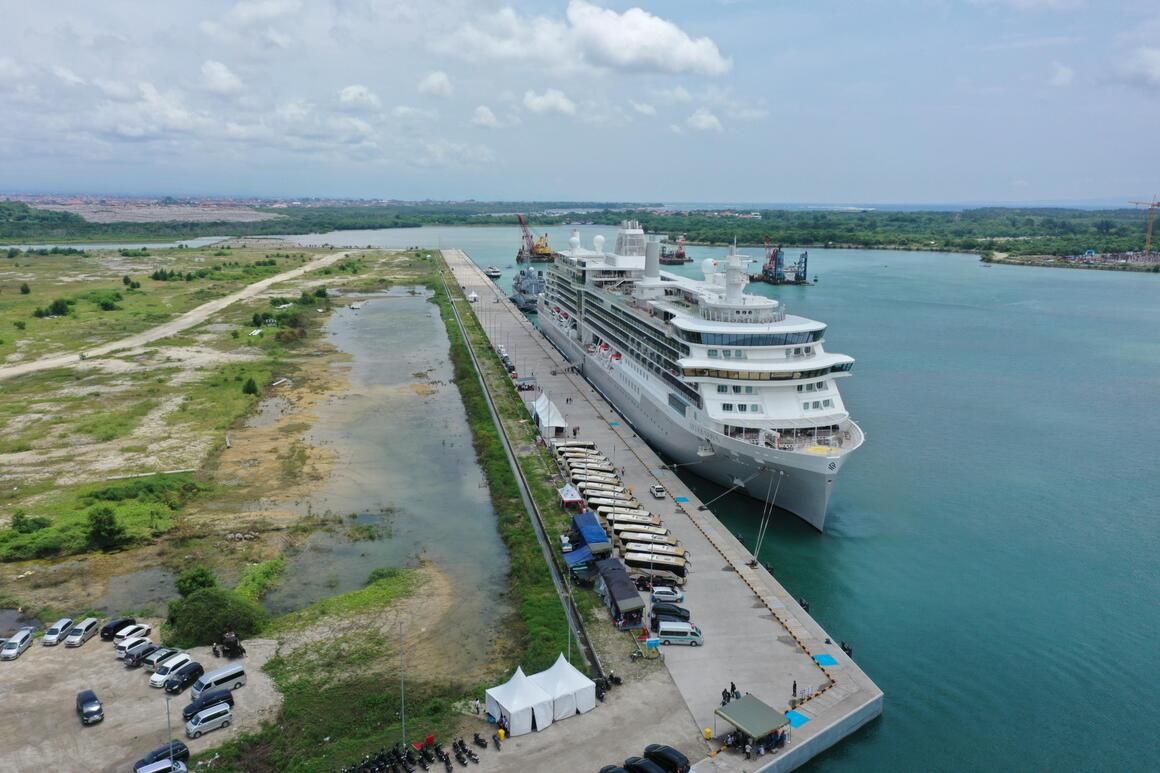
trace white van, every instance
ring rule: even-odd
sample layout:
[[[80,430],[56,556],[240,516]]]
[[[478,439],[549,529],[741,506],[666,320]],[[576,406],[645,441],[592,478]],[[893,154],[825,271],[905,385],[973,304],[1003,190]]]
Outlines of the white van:
[[[144,636],[137,636],[123,640],[115,645],[115,657],[118,659],[124,659],[128,650],[149,641],[148,637]]]
[[[192,698],[196,700],[204,691],[220,688],[237,689],[246,684],[246,676],[243,664],[235,663],[214,670],[206,673],[196,681],[191,690]]]
[[[68,633],[64,641],[65,647],[78,647],[82,645],[91,638],[96,635],[99,629],[99,620],[95,618],[90,617],[75,625]]]
[[[171,657],[157,665],[156,669],[149,679],[149,686],[156,688],[162,688],[171,674],[184,665],[192,661],[192,657],[189,654],[182,652]]]
[[[31,646],[33,629],[30,627],[24,627],[0,646],[0,660],[13,660],[17,658],[26,650]]]
[[[698,627],[689,622],[661,620],[656,633],[662,644],[686,644],[690,646],[700,646],[703,642],[703,635]]]
[[[191,738],[198,738],[207,732],[229,726],[232,720],[232,706],[223,703],[203,710],[197,714],[186,723],[186,735]]]
[[[54,646],[64,641],[73,626],[74,621],[70,618],[62,618],[52,625],[46,632],[42,640],[42,646]]]

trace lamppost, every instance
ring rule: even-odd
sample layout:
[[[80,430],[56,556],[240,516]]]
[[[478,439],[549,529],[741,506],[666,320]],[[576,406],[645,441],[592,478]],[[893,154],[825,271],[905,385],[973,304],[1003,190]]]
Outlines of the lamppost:
[[[405,709],[405,681],[404,640],[404,625],[402,620],[399,624],[400,658],[400,690],[401,710],[402,740],[404,747],[407,745],[406,720]]]
[[[174,749],[170,710],[170,704],[172,696],[167,691],[165,697],[167,728],[167,742],[171,766],[173,761]]]

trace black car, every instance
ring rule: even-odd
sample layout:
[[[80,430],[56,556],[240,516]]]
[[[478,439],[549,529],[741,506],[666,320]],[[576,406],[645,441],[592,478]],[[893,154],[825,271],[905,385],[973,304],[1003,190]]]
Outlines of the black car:
[[[643,749],[645,757],[658,765],[668,773],[688,773],[690,766],[688,758],[683,754],[670,746],[658,744],[650,744]]]
[[[82,722],[82,724],[87,725],[102,721],[104,717],[102,705],[93,690],[85,690],[78,693],[76,700],[76,711]]]
[[[664,602],[655,602],[651,608],[651,614],[657,617],[688,622],[691,616],[689,610],[685,608],[672,603]]]
[[[114,619],[106,623],[100,630],[100,638],[107,641],[114,639],[116,633],[127,626],[136,624],[136,618],[128,617]]]
[[[624,768],[618,765],[606,765],[600,769],[599,773],[628,773]]]
[[[178,740],[174,740],[169,743],[155,749],[134,764],[134,771],[153,763],[166,759],[171,759],[183,762],[188,762],[190,756],[190,752],[187,746],[182,742]]]
[[[649,760],[634,756],[627,758],[624,762],[624,768],[630,773],[666,773],[664,768]]]
[[[182,713],[183,719],[187,721],[203,709],[222,703],[226,703],[232,706],[234,705],[234,699],[231,690],[224,688],[204,692],[200,696],[183,708]]]
[[[136,668],[141,666],[146,658],[153,653],[161,649],[161,646],[156,644],[150,644],[132,656],[126,656],[123,661],[124,665],[128,668]]]
[[[181,667],[170,675],[165,682],[164,688],[167,693],[174,694],[178,694],[190,686],[205,673],[203,666],[194,660]]]

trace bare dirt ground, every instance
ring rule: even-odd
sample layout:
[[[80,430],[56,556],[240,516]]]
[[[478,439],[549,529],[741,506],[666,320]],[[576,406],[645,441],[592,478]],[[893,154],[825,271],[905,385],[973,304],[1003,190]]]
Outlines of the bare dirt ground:
[[[107,204],[86,203],[82,204],[36,204],[33,208],[77,214],[89,222],[102,223],[124,222],[137,223],[179,221],[186,222],[252,222],[277,219],[279,215],[259,211],[246,207],[144,204]]]
[[[149,686],[148,673],[141,669],[128,670],[114,657],[112,644],[95,637],[79,648],[43,647],[38,641],[16,661],[0,663],[0,704],[8,707],[0,740],[0,769],[15,771],[48,770],[99,771],[129,771],[134,761],[166,741],[166,692]],[[281,702],[271,680],[259,669],[275,653],[276,641],[254,639],[245,642],[247,683],[235,693],[235,722],[228,728],[212,732],[195,741],[186,737],[180,710],[192,699],[188,690],[170,700],[170,713],[175,737],[184,741],[195,754],[218,745],[274,716]],[[85,728],[75,714],[75,695],[83,689],[93,689],[104,705],[105,720]],[[188,651],[209,670],[225,664],[225,660],[215,659],[206,647]],[[161,620],[150,620],[155,629]]]

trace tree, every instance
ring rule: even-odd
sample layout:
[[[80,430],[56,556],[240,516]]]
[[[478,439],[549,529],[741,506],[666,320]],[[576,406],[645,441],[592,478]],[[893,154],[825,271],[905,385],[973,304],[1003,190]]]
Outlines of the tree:
[[[87,532],[89,544],[100,549],[108,549],[116,547],[124,543],[127,538],[126,530],[117,520],[114,511],[108,505],[96,508],[89,512]]]
[[[254,379],[250,376],[245,383],[242,390],[244,394],[251,395],[258,395],[258,387]]]
[[[188,597],[193,593],[204,588],[211,588],[217,586],[217,577],[212,570],[204,566],[194,566],[182,572],[175,581],[176,589],[182,597]]]
[[[187,597],[170,603],[168,621],[170,625],[171,643],[181,646],[207,645],[219,641],[225,632],[232,631],[245,638],[260,632],[269,619],[268,612],[257,603],[244,598],[232,590],[217,586],[195,590]]]
[[[129,275],[123,275],[122,281],[125,286],[130,286],[133,281]]]
[[[27,282],[21,284],[20,289],[20,293],[26,295],[31,293],[31,289]]]
[[[263,318],[260,312],[254,312],[251,321],[253,327],[258,328],[262,327],[263,323]]]

